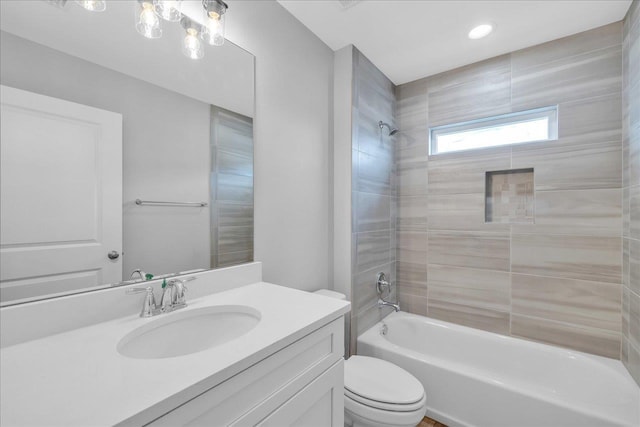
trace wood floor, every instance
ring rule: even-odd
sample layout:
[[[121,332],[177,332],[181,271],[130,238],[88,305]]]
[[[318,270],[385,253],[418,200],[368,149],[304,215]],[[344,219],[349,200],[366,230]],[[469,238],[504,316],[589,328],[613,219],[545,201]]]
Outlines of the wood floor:
[[[446,425],[427,417],[424,417],[423,419],[417,427],[447,427]]]

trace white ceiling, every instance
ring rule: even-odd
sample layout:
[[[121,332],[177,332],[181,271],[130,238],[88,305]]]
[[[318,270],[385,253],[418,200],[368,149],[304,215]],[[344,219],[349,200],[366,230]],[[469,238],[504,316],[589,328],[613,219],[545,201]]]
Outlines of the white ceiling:
[[[461,66],[622,20],[631,4],[631,0],[465,0],[366,0],[362,1],[316,0],[278,0],[278,2],[335,51],[352,43],[397,85]],[[496,30],[484,39],[470,40],[466,35],[472,27],[485,22],[493,23]]]

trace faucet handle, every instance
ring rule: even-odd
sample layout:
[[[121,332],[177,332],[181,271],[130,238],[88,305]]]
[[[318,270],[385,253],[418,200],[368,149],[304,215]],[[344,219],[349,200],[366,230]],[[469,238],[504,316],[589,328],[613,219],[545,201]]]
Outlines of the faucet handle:
[[[139,317],[149,317],[153,316],[156,309],[156,302],[154,292],[152,287],[148,287],[146,288],[130,288],[125,291],[126,294],[136,294],[146,292],[145,298],[143,302],[143,306]]]

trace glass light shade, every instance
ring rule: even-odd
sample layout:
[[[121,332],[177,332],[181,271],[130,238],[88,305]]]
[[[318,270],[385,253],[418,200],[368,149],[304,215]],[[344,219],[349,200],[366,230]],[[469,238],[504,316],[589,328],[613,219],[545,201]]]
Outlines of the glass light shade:
[[[189,28],[183,42],[182,52],[189,58],[194,59],[201,59],[204,55],[204,50],[201,42],[198,37],[198,33],[194,28]]]
[[[76,3],[87,10],[94,12],[101,12],[105,10],[106,8],[106,1],[102,0],[76,0]]]
[[[225,26],[225,14],[219,15],[213,12],[208,13],[205,11],[204,23],[201,35],[201,38],[207,43],[211,45],[219,46],[223,45],[225,40],[224,36]]]
[[[180,20],[182,15],[181,12],[182,0],[153,0],[153,4],[154,8],[156,14],[167,21],[176,22]]]
[[[152,39],[161,37],[162,31],[160,24],[160,19],[154,11],[154,7],[150,0],[144,1],[137,1],[135,9],[135,29],[144,37]]]

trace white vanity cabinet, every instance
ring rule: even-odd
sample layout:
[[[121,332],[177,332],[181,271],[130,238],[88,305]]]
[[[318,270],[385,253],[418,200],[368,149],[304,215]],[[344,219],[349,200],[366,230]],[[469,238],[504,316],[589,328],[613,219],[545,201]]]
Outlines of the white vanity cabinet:
[[[147,426],[253,426],[257,425],[282,427],[287,426],[330,426],[341,427],[343,423],[343,365],[344,321],[342,316],[291,344],[279,349],[274,343],[274,353],[218,385],[151,422]]]

